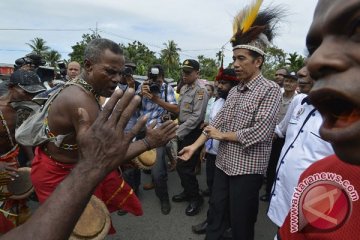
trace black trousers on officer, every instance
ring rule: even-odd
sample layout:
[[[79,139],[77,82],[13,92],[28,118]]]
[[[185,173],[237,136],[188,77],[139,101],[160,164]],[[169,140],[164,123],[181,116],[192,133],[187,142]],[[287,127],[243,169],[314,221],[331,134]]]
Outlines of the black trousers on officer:
[[[181,182],[182,187],[184,188],[184,192],[189,199],[190,200],[197,200],[200,198],[199,189],[199,185],[196,177],[195,168],[199,160],[201,149],[198,149],[188,161],[181,161],[181,160],[177,162],[176,169],[179,175]],[[196,128],[182,140],[178,142],[178,148],[179,150],[194,143],[201,134],[201,129]]]
[[[233,239],[240,240],[249,240],[254,239],[254,229],[259,207],[259,191],[262,185],[263,177],[261,174],[254,174],[231,176],[226,175],[223,171],[216,167],[212,193],[210,197],[210,204],[207,219],[208,225],[206,231],[206,240],[217,240],[222,239],[222,235],[230,223]]]

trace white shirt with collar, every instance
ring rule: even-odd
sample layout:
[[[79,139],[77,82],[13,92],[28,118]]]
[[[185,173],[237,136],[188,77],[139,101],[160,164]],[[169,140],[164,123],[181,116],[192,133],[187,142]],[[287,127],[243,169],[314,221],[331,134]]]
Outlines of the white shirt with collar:
[[[319,129],[323,121],[319,112],[308,102],[305,94],[299,94],[294,99],[289,107],[288,111],[282,122],[276,128],[276,133],[281,136],[286,133],[285,143],[282,149],[276,172],[276,178],[272,188],[271,200],[267,215],[279,228],[283,223],[291,207],[291,201],[294,190],[298,183],[299,178],[303,171],[313,163],[321,159],[334,153],[330,143],[322,140],[319,134]]]
[[[218,98],[212,105],[209,112],[209,122],[211,123],[219,111],[220,111],[224,104],[225,103],[225,99],[222,98]],[[205,142],[206,152],[217,156],[219,144],[219,140],[212,139],[208,139],[206,143]]]

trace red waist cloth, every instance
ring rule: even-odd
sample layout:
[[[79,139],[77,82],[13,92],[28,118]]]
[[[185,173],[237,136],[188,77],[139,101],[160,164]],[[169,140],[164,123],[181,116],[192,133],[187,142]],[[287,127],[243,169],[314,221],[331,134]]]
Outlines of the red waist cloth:
[[[16,205],[21,201],[19,201],[8,199],[1,203],[1,210],[2,210],[0,214],[0,233],[3,234],[9,231],[17,226],[17,221],[16,216],[8,215],[8,213],[13,214],[14,214],[13,208],[16,208]],[[18,163],[17,158],[17,157],[19,153],[19,147],[15,146],[12,150],[0,156],[0,161],[3,162],[14,162]]]
[[[51,194],[55,190],[57,186],[70,172],[74,168],[75,164],[65,164],[57,162],[48,156],[38,147],[35,148],[35,156],[32,162],[31,177],[32,182],[40,203],[43,203]],[[138,216],[142,215],[143,211],[139,200],[134,193],[133,189],[127,184],[117,171],[113,170],[98,186],[93,194],[105,203],[109,211],[112,212],[119,210],[124,210]]]

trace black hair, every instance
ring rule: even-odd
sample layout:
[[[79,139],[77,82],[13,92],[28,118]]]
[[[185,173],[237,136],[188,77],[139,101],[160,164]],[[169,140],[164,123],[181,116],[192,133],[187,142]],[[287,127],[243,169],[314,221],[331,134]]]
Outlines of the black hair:
[[[93,63],[97,63],[99,62],[102,55],[105,50],[108,49],[113,53],[121,55],[125,54],[123,52],[123,51],[118,44],[108,39],[103,38],[99,38],[93,40],[89,42],[85,49],[84,54],[84,59],[86,59],[92,62]]]
[[[263,65],[265,60],[264,56],[257,52],[250,50],[248,50],[250,55],[254,60],[260,57],[261,57],[262,61],[261,66],[260,64],[259,69],[261,69]]]

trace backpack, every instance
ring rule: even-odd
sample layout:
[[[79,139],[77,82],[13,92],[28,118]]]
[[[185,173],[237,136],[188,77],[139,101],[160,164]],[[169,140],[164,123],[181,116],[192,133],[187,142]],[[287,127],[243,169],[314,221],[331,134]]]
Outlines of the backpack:
[[[48,111],[49,107],[53,101],[64,88],[70,85],[76,85],[83,88],[81,85],[70,81],[59,87],[49,94],[49,97],[41,108],[23,122],[15,131],[15,136],[16,142],[24,146],[37,146],[42,144],[51,140],[46,133],[46,128],[47,124],[45,122],[47,119]]]

